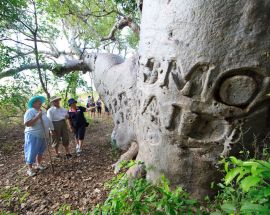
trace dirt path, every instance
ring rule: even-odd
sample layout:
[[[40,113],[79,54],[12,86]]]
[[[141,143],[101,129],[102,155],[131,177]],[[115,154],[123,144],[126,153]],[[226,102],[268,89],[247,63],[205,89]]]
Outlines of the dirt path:
[[[52,214],[65,204],[71,205],[71,209],[78,209],[84,212],[91,210],[95,205],[105,199],[107,192],[104,188],[104,183],[114,176],[111,166],[117,158],[114,153],[109,143],[111,132],[113,127],[111,119],[98,119],[97,122],[92,123],[87,129],[85,143],[82,156],[80,157],[73,156],[72,160],[67,160],[63,157],[60,161],[55,161],[55,174],[53,174],[50,168],[32,178],[27,177],[25,173],[26,171],[23,158],[23,128],[18,128],[11,138],[15,140],[9,144],[17,146],[10,154],[3,153],[3,150],[0,150],[0,188],[1,186],[0,211],[4,210],[21,214]],[[75,150],[75,145],[72,141],[71,146],[73,153]],[[47,154],[45,160],[48,165],[49,159]]]

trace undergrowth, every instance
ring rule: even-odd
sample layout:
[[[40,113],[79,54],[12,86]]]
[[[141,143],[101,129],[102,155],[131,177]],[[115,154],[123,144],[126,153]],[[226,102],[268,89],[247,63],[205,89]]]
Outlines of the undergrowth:
[[[17,211],[19,210],[19,206],[24,203],[27,199],[29,195],[29,193],[25,191],[23,191],[17,186],[8,186],[0,189],[0,201],[3,208],[0,207],[0,213],[1,215],[5,215],[9,214],[9,215],[13,214],[17,214],[9,211]],[[5,207],[5,211],[4,209]]]
[[[202,204],[195,200],[190,198],[189,194],[180,187],[174,190],[171,190],[167,179],[163,176],[158,184],[153,184],[143,178],[139,179],[128,180],[125,174],[122,172],[105,185],[110,191],[107,200],[102,204],[96,206],[92,212],[88,212],[89,215],[141,215],[145,214],[158,215],[198,214],[223,215],[223,214],[246,215],[265,215],[270,214],[270,161],[251,159],[243,161],[234,157],[221,160],[225,175],[222,183],[217,184],[220,190],[218,194],[214,199]],[[70,206],[66,206],[55,213],[58,215],[70,214],[78,215],[84,214],[76,210],[69,210]],[[134,165],[134,162],[122,165],[126,168]]]
[[[270,161],[252,159],[245,161],[240,160],[235,157],[231,157],[228,159],[222,161],[226,174],[224,179],[224,183],[219,183],[220,193],[216,196],[214,205],[215,211],[213,214],[259,214],[264,215],[270,214]]]
[[[160,183],[155,185],[145,179],[140,179],[130,180],[124,175],[119,177],[110,184],[109,187],[111,191],[106,201],[101,205],[97,205],[91,214],[100,215],[98,214],[107,215],[116,215],[121,214],[125,215],[136,214],[155,214],[159,215],[166,214],[174,215],[179,214],[193,214],[198,212],[197,205],[197,201],[189,198],[189,194],[180,187],[174,190],[170,189],[168,180],[164,177],[161,178]]]

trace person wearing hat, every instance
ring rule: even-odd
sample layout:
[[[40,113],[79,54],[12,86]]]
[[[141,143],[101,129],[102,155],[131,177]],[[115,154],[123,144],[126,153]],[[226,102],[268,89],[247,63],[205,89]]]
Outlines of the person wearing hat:
[[[45,97],[41,96],[34,96],[29,100],[28,105],[28,109],[24,115],[24,125],[26,126],[25,131],[25,138],[24,151],[25,161],[28,166],[27,174],[30,176],[35,176],[36,174],[33,168],[33,165],[36,161],[36,169],[41,171],[45,169],[45,167],[41,165],[43,155],[45,151],[46,147],[46,140],[49,136],[49,132],[53,133],[54,128],[52,123],[47,117],[46,113],[41,110],[42,104],[46,101]]]
[[[72,98],[68,100],[68,104],[70,108],[68,112],[69,116],[69,128],[73,133],[74,131],[76,142],[76,152],[78,156],[81,154],[81,151],[84,139],[86,127],[90,124],[88,123],[87,123],[84,113],[86,110],[86,108],[79,106],[76,105],[77,101],[74,99]]]
[[[53,147],[55,151],[56,157],[58,160],[60,157],[59,151],[59,147],[60,141],[61,141],[65,149],[67,159],[69,159],[73,156],[70,154],[69,145],[69,138],[66,120],[68,117],[68,111],[64,108],[60,106],[60,103],[61,97],[52,97],[51,102],[52,106],[48,109],[47,113],[47,117],[51,120],[54,126],[55,134],[52,138],[53,139],[52,143],[52,147]]]

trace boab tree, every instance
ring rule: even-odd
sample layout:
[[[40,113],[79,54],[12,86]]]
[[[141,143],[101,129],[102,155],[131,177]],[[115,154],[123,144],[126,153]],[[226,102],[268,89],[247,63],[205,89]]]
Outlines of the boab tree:
[[[168,177],[173,185],[182,185],[190,191],[194,196],[201,197],[209,193],[210,183],[218,178],[216,166],[218,160],[221,155],[237,154],[242,147],[249,148],[253,142],[253,137],[257,137],[257,144],[261,144],[266,138],[270,128],[268,99],[270,75],[270,65],[269,58],[270,42],[269,38],[270,34],[270,2],[266,0],[231,0],[227,1],[219,0],[204,1],[200,0],[167,0],[157,1],[145,0],[141,6],[142,12],[140,31],[140,39],[138,53],[127,61],[116,55],[83,52],[81,58],[55,68],[56,73],[61,74],[74,70],[92,71],[94,75],[95,85],[113,114],[115,125],[114,136],[118,145],[123,148],[134,142],[138,144],[139,151],[136,159],[144,162],[147,167],[147,178],[155,181],[163,174]]]

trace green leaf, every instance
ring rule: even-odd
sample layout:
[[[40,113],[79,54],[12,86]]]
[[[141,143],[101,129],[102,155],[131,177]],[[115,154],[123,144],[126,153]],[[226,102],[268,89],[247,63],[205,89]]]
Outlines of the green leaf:
[[[243,189],[244,192],[248,192],[250,188],[257,185],[261,180],[261,178],[257,176],[249,176],[245,178],[241,181],[240,187]]]
[[[237,168],[231,170],[226,174],[225,179],[225,183],[226,185],[230,184],[233,179],[239,174],[242,172],[242,168],[241,167],[237,167]]]
[[[26,192],[20,197],[19,201],[21,205],[23,202],[25,202],[26,198],[30,195],[28,194],[30,193]]]
[[[215,211],[215,212],[210,213],[210,215],[221,215],[223,214],[219,211]]]
[[[269,162],[262,160],[258,160],[257,162],[263,166],[269,169],[270,171],[270,162]]]
[[[266,187],[262,189],[265,197],[270,197],[270,186]]]
[[[230,203],[225,203],[221,205],[221,208],[224,212],[229,213],[234,213],[236,210],[236,206],[235,208],[234,204]]]
[[[270,210],[270,208],[257,204],[253,204],[248,202],[245,202],[241,207],[240,211],[243,212],[259,212],[261,214],[269,214]]]
[[[224,167],[224,168],[226,172],[227,174],[229,170],[228,171],[229,167],[229,162],[225,162]]]
[[[244,176],[250,172],[251,171],[249,171],[244,168],[243,168],[238,177],[237,178],[236,183],[238,183]]]
[[[249,167],[261,165],[259,164],[255,161],[246,161],[242,163],[242,166]]]
[[[237,165],[238,166],[242,166],[243,162],[243,161],[237,159],[236,157],[232,156],[231,155],[230,159],[232,163]]]

